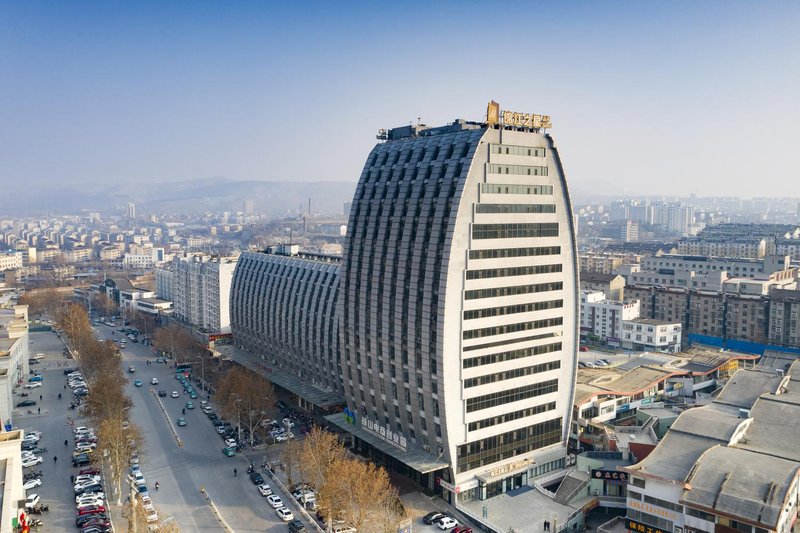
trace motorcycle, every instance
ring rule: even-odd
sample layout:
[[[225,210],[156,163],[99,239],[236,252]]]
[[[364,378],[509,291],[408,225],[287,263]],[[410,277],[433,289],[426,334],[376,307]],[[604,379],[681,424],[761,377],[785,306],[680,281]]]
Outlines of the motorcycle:
[[[33,472],[25,473],[23,477],[24,481],[28,481],[32,479],[38,479],[42,477],[42,472],[40,471],[36,471],[38,472]]]
[[[41,514],[44,512],[48,512],[49,510],[49,505],[40,503],[29,509],[29,513],[34,514]]]
[[[32,527],[39,527],[43,526],[43,523],[41,519],[36,518],[29,521],[28,525]]]
[[[29,394],[25,392],[23,392],[19,394],[21,397],[25,397],[29,396]]]

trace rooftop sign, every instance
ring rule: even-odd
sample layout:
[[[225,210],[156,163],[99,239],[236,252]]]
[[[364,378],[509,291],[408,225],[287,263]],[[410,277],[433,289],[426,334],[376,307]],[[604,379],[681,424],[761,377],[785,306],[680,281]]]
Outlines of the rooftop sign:
[[[550,116],[509,111],[505,110],[501,112],[499,104],[494,101],[490,101],[487,107],[487,122],[489,125],[500,124],[507,126],[525,127],[534,129],[547,128],[552,127]]]

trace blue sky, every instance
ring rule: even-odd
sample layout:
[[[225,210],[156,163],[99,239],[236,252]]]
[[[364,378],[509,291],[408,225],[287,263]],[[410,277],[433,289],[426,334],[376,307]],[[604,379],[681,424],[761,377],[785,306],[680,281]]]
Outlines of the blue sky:
[[[418,120],[435,126],[458,118],[481,120],[487,100],[496,99],[505,109],[550,114],[572,188],[635,194],[689,195],[800,196],[800,150],[796,149],[800,118],[800,2],[715,1],[699,2],[453,2],[0,2],[0,184],[31,185],[168,181],[223,176],[235,179],[356,181],[377,130]]]

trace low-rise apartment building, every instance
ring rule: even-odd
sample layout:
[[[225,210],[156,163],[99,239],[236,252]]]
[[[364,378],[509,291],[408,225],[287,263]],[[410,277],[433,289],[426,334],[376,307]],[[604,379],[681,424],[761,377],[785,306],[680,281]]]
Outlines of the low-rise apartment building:
[[[638,351],[648,351],[655,352],[676,353],[681,351],[682,324],[678,322],[673,322],[642,318],[622,321],[622,337],[621,341],[623,348]]]
[[[580,329],[582,340],[606,342],[609,346],[619,346],[622,338],[622,327],[623,321],[639,318],[639,300],[614,301],[606,299],[604,293],[597,291],[582,291],[581,298],[581,322]]]
[[[615,274],[606,274],[594,272],[581,272],[580,277],[580,290],[586,290],[599,291],[604,293],[607,299],[612,300],[621,301],[624,299],[625,279],[621,275]]]

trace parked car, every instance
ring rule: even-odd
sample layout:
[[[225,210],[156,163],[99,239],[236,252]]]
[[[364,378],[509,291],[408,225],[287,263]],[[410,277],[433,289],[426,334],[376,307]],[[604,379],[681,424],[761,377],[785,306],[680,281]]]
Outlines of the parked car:
[[[268,484],[262,484],[258,486],[258,490],[261,495],[265,497],[270,496],[274,493],[273,492],[271,488]]]
[[[423,523],[428,524],[428,525],[433,524],[442,518],[446,516],[444,513],[437,511],[433,511],[423,516]]]
[[[128,367],[128,372],[131,373],[135,373],[135,366],[132,365]]]
[[[457,520],[451,517],[447,516],[440,519],[437,523],[437,527],[441,530],[445,530],[454,528],[459,525]]]
[[[22,401],[17,403],[15,407],[26,407],[35,406],[37,402],[33,400],[24,400]]]
[[[267,497],[267,500],[268,504],[277,509],[283,507],[284,505],[281,498],[277,495],[272,495]]]
[[[306,531],[305,526],[302,521],[298,520],[291,520],[288,524],[288,528],[291,533],[303,532]]]
[[[292,512],[288,508],[284,507],[276,508],[276,513],[282,520],[286,522],[294,520],[294,516]]]

